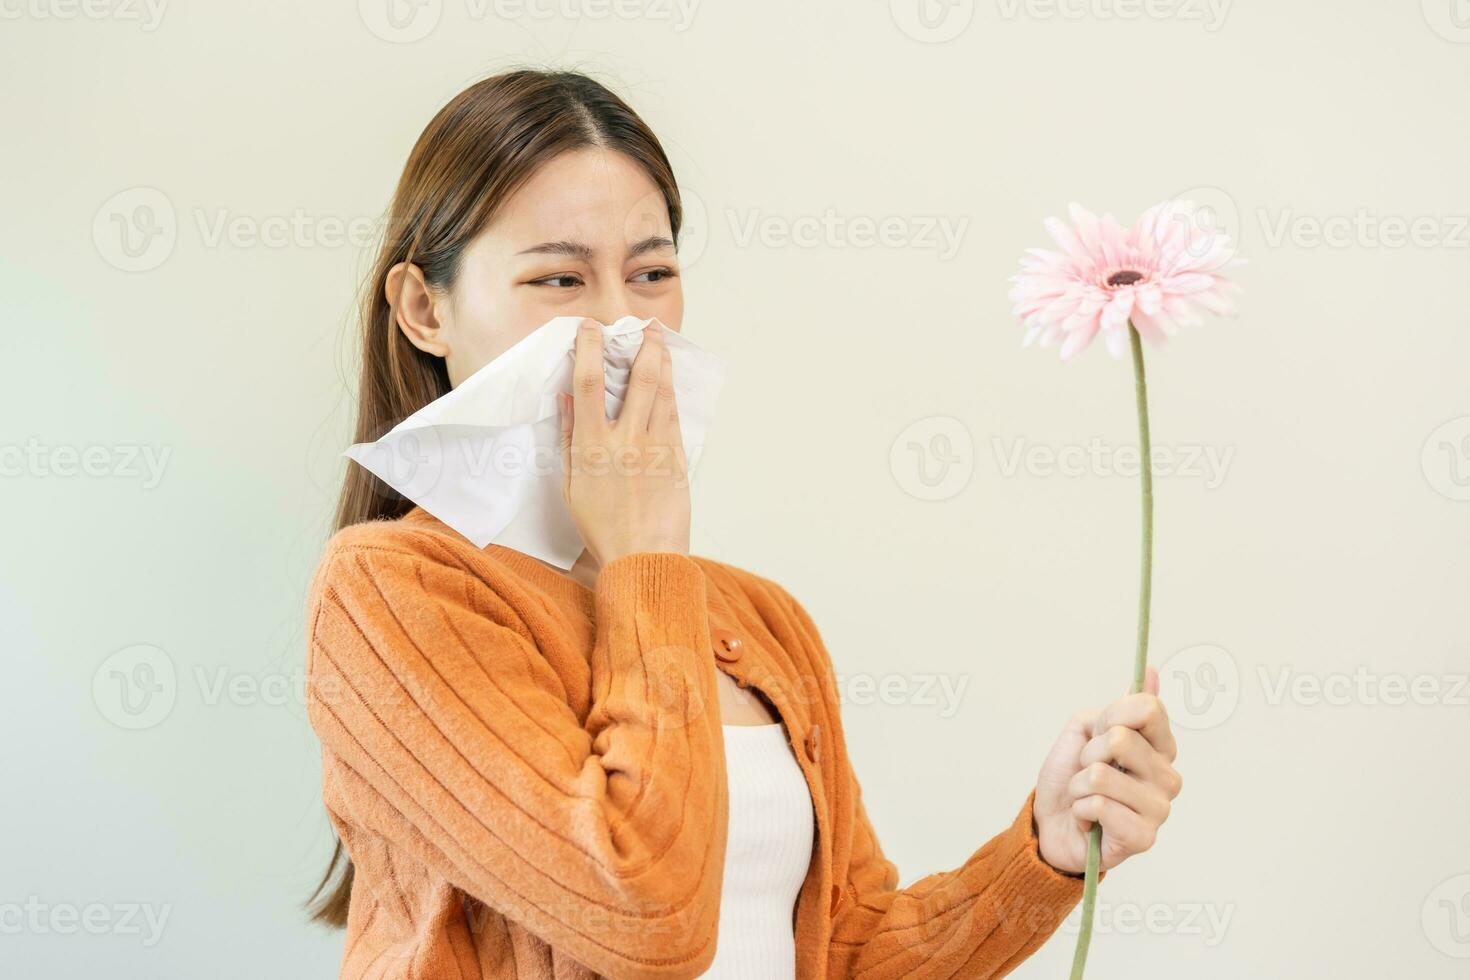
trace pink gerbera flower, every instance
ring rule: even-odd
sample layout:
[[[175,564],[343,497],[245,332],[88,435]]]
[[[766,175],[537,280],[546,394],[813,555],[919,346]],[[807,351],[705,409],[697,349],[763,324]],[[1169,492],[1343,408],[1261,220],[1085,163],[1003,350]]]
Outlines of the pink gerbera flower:
[[[1234,312],[1226,294],[1234,288],[1220,272],[1234,260],[1231,240],[1216,226],[1212,212],[1187,201],[1167,201],[1147,210],[1133,227],[1125,230],[1108,214],[1099,219],[1076,204],[1068,205],[1072,226],[1053,218],[1044,223],[1062,252],[1028,249],[1010,296],[1026,330],[1026,345],[1039,338],[1043,347],[1060,341],[1063,360],[1087,347],[1100,331],[1115,358],[1128,348],[1132,357],[1138,421],[1142,523],[1138,628],[1131,691],[1136,694],[1146,688],[1152,589],[1153,524],[1152,455],[1143,340],[1158,346],[1182,324],[1198,323],[1202,312],[1221,314]],[[1090,945],[1104,833],[1101,823],[1095,821],[1088,832],[1081,920],[1070,980],[1082,980]]]
[[[1128,332],[1130,321],[1141,337],[1157,347],[1180,326],[1200,323],[1201,313],[1226,314],[1234,312],[1227,293],[1235,288],[1219,272],[1233,261],[1234,246],[1228,235],[1215,228],[1209,212],[1188,201],[1166,201],[1147,210],[1133,227],[1124,230],[1109,213],[1098,218],[1075,203],[1068,205],[1072,226],[1052,217],[1044,225],[1062,251],[1028,249],[1009,295],[1026,330],[1025,345],[1039,339],[1043,347],[1060,342],[1063,360],[1088,346],[1100,331],[1111,355],[1120,358],[1129,345]]]

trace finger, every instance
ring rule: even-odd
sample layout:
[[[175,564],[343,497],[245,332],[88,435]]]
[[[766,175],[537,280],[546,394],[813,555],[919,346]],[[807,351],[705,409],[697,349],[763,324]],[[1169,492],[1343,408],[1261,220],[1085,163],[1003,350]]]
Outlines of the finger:
[[[1125,772],[1107,763],[1094,763],[1077,772],[1068,783],[1067,792],[1069,797],[1075,800],[1093,796],[1103,796],[1122,804],[1137,813],[1160,823],[1168,818],[1171,803],[1160,788],[1133,774]]]
[[[631,368],[626,396],[619,417],[619,426],[627,426],[631,432],[645,432],[649,427],[649,417],[659,387],[663,353],[665,347],[660,327],[651,322],[643,332],[638,352],[635,357]]]
[[[579,325],[576,337],[573,377],[574,418],[575,426],[590,434],[599,430],[607,424],[605,386],[605,370],[601,326],[595,321],[585,318]]]
[[[673,380],[672,354],[666,343],[661,353],[660,362],[659,380],[650,414],[648,428],[650,432],[662,436],[666,436],[678,432],[677,423],[677,404]]]
[[[1067,730],[1081,734],[1084,740],[1093,737],[1093,730],[1101,714],[1100,710],[1088,709],[1077,712],[1068,720]]]
[[[673,381],[673,363],[671,351],[666,351],[665,356],[668,374],[668,407],[663,416],[663,421],[666,433],[678,434],[682,432],[678,406]],[[682,438],[676,438],[672,440],[682,460],[683,457],[683,445]]]
[[[1171,763],[1177,757],[1177,748],[1162,701],[1156,695],[1145,693],[1128,695],[1115,701],[1103,709],[1094,724],[1091,734],[1095,737],[1110,728],[1120,725],[1137,730]]]
[[[1103,831],[1103,867],[1115,865],[1125,857],[1142,852],[1152,847],[1157,835],[1157,825],[1119,802],[1103,796],[1089,796],[1075,801],[1070,812],[1082,825],[1101,824]]]
[[[1118,726],[1086,743],[1080,755],[1079,764],[1084,768],[1100,764],[1120,767],[1126,772],[1142,780],[1165,798],[1171,800],[1177,797],[1182,789],[1182,778],[1176,769],[1135,730]]]
[[[1116,726],[1088,741],[1079,755],[1079,765],[1084,767],[1098,763],[1116,765],[1127,771],[1167,789],[1178,778],[1168,761],[1136,730],[1122,726]]]
[[[665,344],[659,392],[654,410],[654,415],[650,420],[650,433],[656,435],[660,444],[667,445],[673,456],[677,480],[680,486],[684,486],[688,476],[689,464],[682,434],[676,391],[673,380],[673,365],[672,354]]]
[[[1146,666],[1144,692],[1155,696],[1159,696],[1160,684],[1159,677],[1157,669],[1152,666]]]
[[[573,439],[573,412],[572,397],[564,393],[558,393],[557,402],[559,417],[559,437],[558,441],[563,473],[563,492],[565,501],[570,499],[571,465],[571,451]]]

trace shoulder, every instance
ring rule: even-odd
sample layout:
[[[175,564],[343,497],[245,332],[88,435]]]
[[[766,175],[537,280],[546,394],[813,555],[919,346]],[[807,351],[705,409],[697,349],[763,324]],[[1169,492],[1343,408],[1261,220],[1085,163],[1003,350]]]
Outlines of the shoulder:
[[[409,524],[400,519],[380,519],[347,526],[334,533],[323,548],[312,583],[313,594],[331,583],[340,583],[369,569],[405,569],[425,564],[442,566],[462,563],[451,543],[430,530]]]
[[[366,553],[378,553],[416,559],[448,559],[454,552],[452,540],[429,527],[400,518],[372,520],[347,526],[337,531],[327,542],[322,555],[322,563],[327,564],[345,557]]]
[[[326,542],[309,588],[310,601],[314,606],[325,593],[368,590],[375,593],[401,588],[431,593],[448,589],[463,595],[467,578],[497,591],[508,588],[515,574],[500,562],[439,523],[414,520],[410,517],[366,521],[340,529]]]
[[[546,613],[549,607],[512,570],[463,539],[436,530],[434,526],[401,518],[367,521],[340,529],[326,543],[308,589],[306,605],[306,633],[309,643],[308,672],[319,666],[316,650],[334,651],[339,664],[359,658],[370,665],[374,657],[391,656],[405,671],[438,652],[458,650],[468,642],[483,654],[501,639],[517,657],[525,652],[516,640],[531,638],[525,622],[529,610]]]

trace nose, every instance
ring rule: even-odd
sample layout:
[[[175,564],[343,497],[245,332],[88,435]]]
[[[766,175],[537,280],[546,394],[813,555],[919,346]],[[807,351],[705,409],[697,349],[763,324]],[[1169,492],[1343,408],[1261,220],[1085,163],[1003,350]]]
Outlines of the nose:
[[[609,282],[607,277],[601,277],[597,287],[591,294],[586,296],[581,313],[586,316],[592,317],[604,324],[610,324],[625,316],[645,316],[639,311],[636,295],[620,277],[615,277]]]

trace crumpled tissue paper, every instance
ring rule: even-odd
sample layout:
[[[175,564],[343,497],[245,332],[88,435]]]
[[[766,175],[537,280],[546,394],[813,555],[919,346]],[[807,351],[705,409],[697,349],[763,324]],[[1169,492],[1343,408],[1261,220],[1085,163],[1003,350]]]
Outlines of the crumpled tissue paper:
[[[375,442],[354,444],[343,453],[482,549],[492,542],[536,557],[568,570],[585,547],[563,498],[556,394],[571,392],[576,330],[582,317],[566,316],[552,319],[460,383],[456,388],[414,413]],[[665,335],[670,352],[682,438],[691,477],[702,449],[724,374],[723,360],[670,330]],[[603,327],[607,415],[616,419],[624,402],[632,363],[650,320],[626,317]]]

